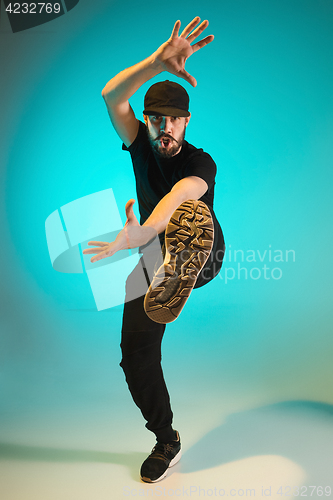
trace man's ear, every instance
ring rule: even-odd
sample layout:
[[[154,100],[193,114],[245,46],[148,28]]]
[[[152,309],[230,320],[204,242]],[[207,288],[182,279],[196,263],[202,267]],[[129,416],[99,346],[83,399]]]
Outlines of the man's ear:
[[[146,125],[147,127],[148,123],[148,116],[144,114],[143,113],[143,118]]]
[[[185,125],[187,128],[187,126],[189,122],[191,117],[191,112],[189,116],[185,118]]]

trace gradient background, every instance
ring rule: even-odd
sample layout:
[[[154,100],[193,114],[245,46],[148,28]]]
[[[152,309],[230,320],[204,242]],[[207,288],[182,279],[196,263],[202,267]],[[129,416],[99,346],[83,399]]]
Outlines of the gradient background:
[[[180,81],[190,93],[192,117],[186,140],[210,153],[218,166],[215,209],[225,234],[227,250],[295,250],[295,262],[244,263],[242,267],[280,267],[282,279],[236,279],[225,282],[225,268],[236,268],[238,262],[226,261],[220,277],[194,293],[179,319],[167,328],[163,350],[163,364],[175,415],[174,427],[181,431],[185,449],[182,462],[162,485],[174,483],[245,487],[255,480],[260,485],[333,484],[332,432],[333,399],[332,270],[333,36],[333,3],[328,0],[229,0],[205,2],[185,0],[178,5],[152,2],[81,0],[71,12],[45,25],[13,35],[6,16],[1,18],[1,132],[1,328],[0,347],[2,495],[3,500],[99,499],[124,497],[124,485],[139,489],[138,469],[154,441],[130,397],[119,365],[122,306],[97,313],[86,274],[59,274],[51,268],[43,226],[48,215],[61,206],[83,196],[112,187],[122,216],[125,202],[136,194],[130,159],[112,128],[100,91],[114,74],[146,57],[170,36],[173,24],[179,17],[183,27],[196,15],[211,22],[207,32],[215,35],[214,42],[194,55],[185,67],[199,82],[195,89]],[[177,78],[163,74],[144,85],[130,101],[137,115],[141,117],[144,93],[154,81]]]

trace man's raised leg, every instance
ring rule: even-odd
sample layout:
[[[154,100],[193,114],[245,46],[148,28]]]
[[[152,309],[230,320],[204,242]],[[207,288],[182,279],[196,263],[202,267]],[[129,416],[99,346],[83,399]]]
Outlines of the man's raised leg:
[[[195,285],[198,276],[209,256],[214,243],[214,225],[210,210],[202,201],[189,200],[182,203],[173,214],[167,226],[165,233],[165,242],[166,252],[164,262],[156,273],[145,298],[144,305],[147,314],[154,322],[165,324],[173,321],[178,317]]]

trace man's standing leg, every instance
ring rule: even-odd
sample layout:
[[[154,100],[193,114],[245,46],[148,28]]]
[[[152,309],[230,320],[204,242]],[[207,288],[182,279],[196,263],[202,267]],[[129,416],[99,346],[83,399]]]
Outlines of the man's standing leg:
[[[165,325],[156,323],[149,319],[143,308],[143,295],[125,303],[124,308],[121,345],[122,355],[122,360],[120,364],[124,371],[129,389],[134,401],[140,409],[147,422],[146,427],[156,435],[158,441],[168,442],[173,439],[172,420],[173,416],[170,405],[170,401],[161,366],[161,346]],[[127,280],[127,287],[131,286],[132,280],[137,280],[138,276],[142,274],[142,259]]]
[[[154,261],[151,255],[144,260],[143,257],[127,280],[126,287],[127,293],[124,308],[121,345],[122,353],[122,360],[120,364],[124,371],[129,389],[134,401],[139,408],[147,422],[145,426],[155,434],[157,442],[151,454],[141,466],[141,479],[146,482],[155,482],[162,479],[167,473],[167,469],[178,461],[181,455],[179,434],[172,427],[172,413],[168,391],[165,382],[161,365],[161,345],[165,328],[165,324],[159,324],[149,319],[144,310],[143,305],[144,296],[133,298],[133,290],[138,290],[138,284],[149,275],[151,276],[152,269],[146,269],[143,264]]]

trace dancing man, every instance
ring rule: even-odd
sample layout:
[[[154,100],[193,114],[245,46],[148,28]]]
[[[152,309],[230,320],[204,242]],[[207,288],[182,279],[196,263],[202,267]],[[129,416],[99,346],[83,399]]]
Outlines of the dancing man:
[[[196,16],[179,35],[180,21],[176,21],[170,38],[146,59],[121,72],[109,81],[102,92],[113,125],[123,144],[122,148],[130,153],[134,170],[140,216],[140,224],[134,215],[132,198],[126,205],[127,223],[112,243],[92,241],[88,244],[95,247],[84,250],[84,254],[97,254],[90,260],[93,262],[111,256],[119,250],[138,247],[142,257],[126,281],[126,293],[123,316],[121,348],[122,360],[120,364],[124,371],[129,389],[146,422],[146,427],[155,434],[157,442],[151,453],[141,466],[141,479],[146,482],[157,482],[165,477],[169,467],[177,463],[181,455],[180,433],[172,428],[173,413],[161,366],[161,344],[166,325],[177,318],[193,289],[203,286],[215,277],[221,268],[225,247],[222,231],[213,209],[216,166],[210,155],[188,143],[184,138],[190,120],[189,97],[185,89],[177,83],[169,80],[156,83],[149,88],[144,99],[143,122],[137,119],[129,102],[132,95],[146,82],[164,71],[183,79],[195,87],[198,83],[185,69],[186,59],[214,40],[212,34],[192,44],[207,27],[209,23]]]

